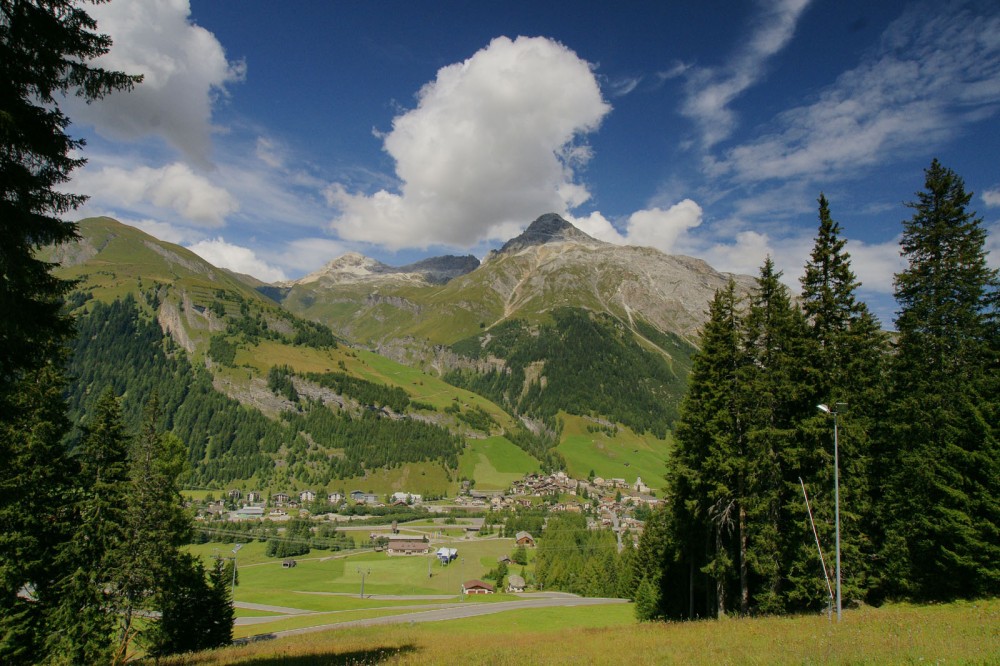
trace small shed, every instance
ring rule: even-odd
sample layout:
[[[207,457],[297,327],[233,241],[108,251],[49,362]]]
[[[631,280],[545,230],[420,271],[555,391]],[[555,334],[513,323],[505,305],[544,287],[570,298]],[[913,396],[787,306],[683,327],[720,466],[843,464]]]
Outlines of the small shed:
[[[294,568],[297,564],[296,560],[290,558],[286,559],[282,562],[282,567],[287,569]]]
[[[520,592],[524,592],[526,585],[524,578],[519,575],[512,574],[508,576],[507,591],[513,593]]]
[[[526,531],[518,531],[515,536],[516,544],[520,546],[528,546],[533,547],[535,546],[535,542],[531,534]]]

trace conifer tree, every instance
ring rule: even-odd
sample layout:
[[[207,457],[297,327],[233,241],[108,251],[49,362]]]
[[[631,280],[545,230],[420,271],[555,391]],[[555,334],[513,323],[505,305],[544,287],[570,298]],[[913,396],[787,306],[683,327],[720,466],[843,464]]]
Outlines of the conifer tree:
[[[810,404],[840,405],[840,486],[842,573],[847,598],[861,598],[866,594],[868,565],[872,555],[872,491],[870,481],[870,439],[875,429],[876,416],[883,413],[884,366],[888,343],[875,317],[855,295],[860,285],[854,274],[839,224],[831,218],[828,200],[821,194],[819,200],[819,226],[811,254],[802,278],[802,307],[808,323],[806,385],[811,391]],[[802,421],[802,455],[800,472],[809,487],[821,541],[833,549],[834,529],[832,424],[827,416],[813,409]],[[828,596],[816,552],[810,543],[803,543],[789,571],[794,596],[801,605],[809,606]]]
[[[748,361],[743,367],[739,383],[747,399],[746,474],[747,520],[750,525],[747,556],[751,578],[751,608],[761,612],[781,612],[789,608],[786,570],[803,542],[808,543],[809,532],[804,520],[804,506],[799,498],[797,478],[804,454],[798,434],[801,420],[811,407],[805,379],[805,322],[802,314],[792,302],[788,288],[780,282],[781,274],[768,256],[761,269],[745,320]]]
[[[892,466],[885,492],[885,566],[896,578],[883,581],[883,593],[935,600],[1000,594],[1000,452],[997,386],[998,294],[998,272],[987,267],[983,221],[966,208],[971,200],[960,177],[935,159],[925,173],[925,187],[909,205],[915,213],[904,225],[901,247],[908,266],[895,276],[895,295],[900,308],[896,326],[899,333],[892,370],[889,417]]]
[[[57,663],[108,663],[111,659],[111,644],[115,609],[113,583],[116,554],[124,542],[124,515],[128,500],[128,453],[130,440],[118,401],[109,388],[100,398],[93,417],[85,429],[86,434],[78,456],[81,470],[73,514],[76,526],[70,539],[58,555],[59,570],[67,572],[58,585],[59,605],[52,619],[57,630],[50,635],[50,651]]]
[[[738,573],[740,611],[746,612],[749,598],[745,551],[747,535],[745,504],[746,477],[746,400],[738,382],[748,358],[744,349],[742,315],[734,281],[730,281],[725,288],[717,292],[710,305],[709,318],[703,333],[701,352],[696,356],[675,434],[676,446],[670,477],[673,502],[673,527],[684,531],[676,535],[685,545],[678,559],[689,564],[687,575],[692,577],[694,568],[708,574],[713,581],[716,615],[726,614],[728,592]],[[706,539],[711,543],[708,554],[701,555]]]
[[[139,79],[93,67],[88,63],[110,49],[110,38],[95,32],[96,25],[76,1],[63,0],[0,0],[0,239],[0,388],[0,661],[7,663],[39,663],[50,628],[47,614],[58,605],[55,583],[58,576],[52,555],[70,532],[62,520],[74,472],[60,445],[68,426],[61,397],[62,348],[72,330],[68,319],[61,311],[63,297],[70,285],[50,274],[51,266],[35,257],[38,248],[75,238],[75,227],[59,218],[81,204],[84,198],[56,190],[83,161],[75,152],[83,143],[66,135],[69,120],[59,107],[60,96],[71,93],[92,101],[111,91],[129,88]]]

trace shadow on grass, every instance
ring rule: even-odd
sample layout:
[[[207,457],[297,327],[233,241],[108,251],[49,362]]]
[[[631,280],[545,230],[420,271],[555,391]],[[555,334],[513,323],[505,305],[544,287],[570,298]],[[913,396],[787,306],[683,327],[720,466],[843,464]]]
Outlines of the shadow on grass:
[[[362,666],[380,664],[391,658],[414,653],[419,649],[416,645],[408,644],[402,646],[392,647],[377,647],[366,649],[343,652],[317,652],[293,655],[263,655],[239,660],[242,666]]]

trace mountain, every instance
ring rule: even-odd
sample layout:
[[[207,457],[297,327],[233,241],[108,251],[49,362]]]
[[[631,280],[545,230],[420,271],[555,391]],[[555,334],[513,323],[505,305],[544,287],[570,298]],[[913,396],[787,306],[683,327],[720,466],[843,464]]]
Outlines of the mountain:
[[[500,250],[490,253],[480,266],[441,285],[418,279],[398,280],[399,274],[367,269],[362,280],[345,271],[322,271],[285,285],[287,289],[280,302],[292,312],[325,323],[351,340],[377,348],[392,348],[399,339],[425,340],[432,344],[450,344],[512,318],[534,321],[547,318],[552,309],[561,306],[581,307],[594,312],[605,312],[634,328],[637,318],[693,345],[706,317],[707,306],[714,293],[733,277],[743,291],[752,288],[754,278],[717,272],[703,261],[685,256],[668,255],[649,247],[619,246],[595,240],[556,214],[546,214],[533,221],[522,234],[506,243]],[[356,255],[345,256],[352,267],[379,263]]]
[[[358,254],[344,255],[301,280],[271,286],[213,266],[191,252],[105,217],[81,221],[79,243],[47,250],[46,259],[62,262],[58,274],[79,281],[68,301],[78,317],[80,333],[71,362],[71,417],[81,423],[106,386],[124,396],[126,411],[135,417],[151,394],[160,394],[169,427],[189,446],[190,482],[215,487],[236,482],[261,486],[359,487],[437,494],[453,491],[462,477],[498,486],[540,466],[564,467],[575,475],[640,476],[654,488],[662,484],[669,437],[709,299],[730,278],[696,259],[666,255],[650,248],[616,246],[593,239],[557,215],[543,215],[481,263],[473,257],[441,257],[395,268]],[[753,284],[751,277],[733,276],[744,290]]]
[[[522,448],[530,448],[531,439],[504,410],[471,393],[363,350],[351,348],[324,326],[293,315],[228,271],[218,269],[189,251],[107,218],[92,218],[79,222],[79,242],[42,251],[44,259],[61,262],[55,273],[78,282],[66,301],[76,316],[78,334],[69,361],[68,400],[72,422],[84,424],[101,394],[109,388],[122,398],[125,413],[135,422],[152,395],[158,396],[166,427],[188,445],[188,484],[214,487],[239,482],[275,489],[361,486],[385,492],[400,490],[435,496],[455,490],[468,438],[504,437],[505,446],[517,450],[510,437],[522,437]],[[525,456],[524,472],[538,469],[538,461]]]

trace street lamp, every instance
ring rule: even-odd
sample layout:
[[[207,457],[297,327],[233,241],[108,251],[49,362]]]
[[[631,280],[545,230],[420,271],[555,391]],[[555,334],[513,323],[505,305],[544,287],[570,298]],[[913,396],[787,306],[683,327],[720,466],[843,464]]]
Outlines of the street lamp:
[[[232,550],[233,556],[233,574],[231,592],[231,598],[235,601],[235,586],[236,582],[237,562],[237,556],[238,552],[244,545],[240,543],[237,543]]]
[[[842,610],[841,581],[841,556],[840,533],[839,500],[839,454],[838,431],[838,420],[839,408],[846,407],[846,403],[835,403],[833,410],[827,404],[820,404],[816,407],[824,413],[833,416],[834,422],[834,478],[835,500],[835,550],[836,570],[835,574],[836,580],[836,603],[837,619],[840,623]]]

